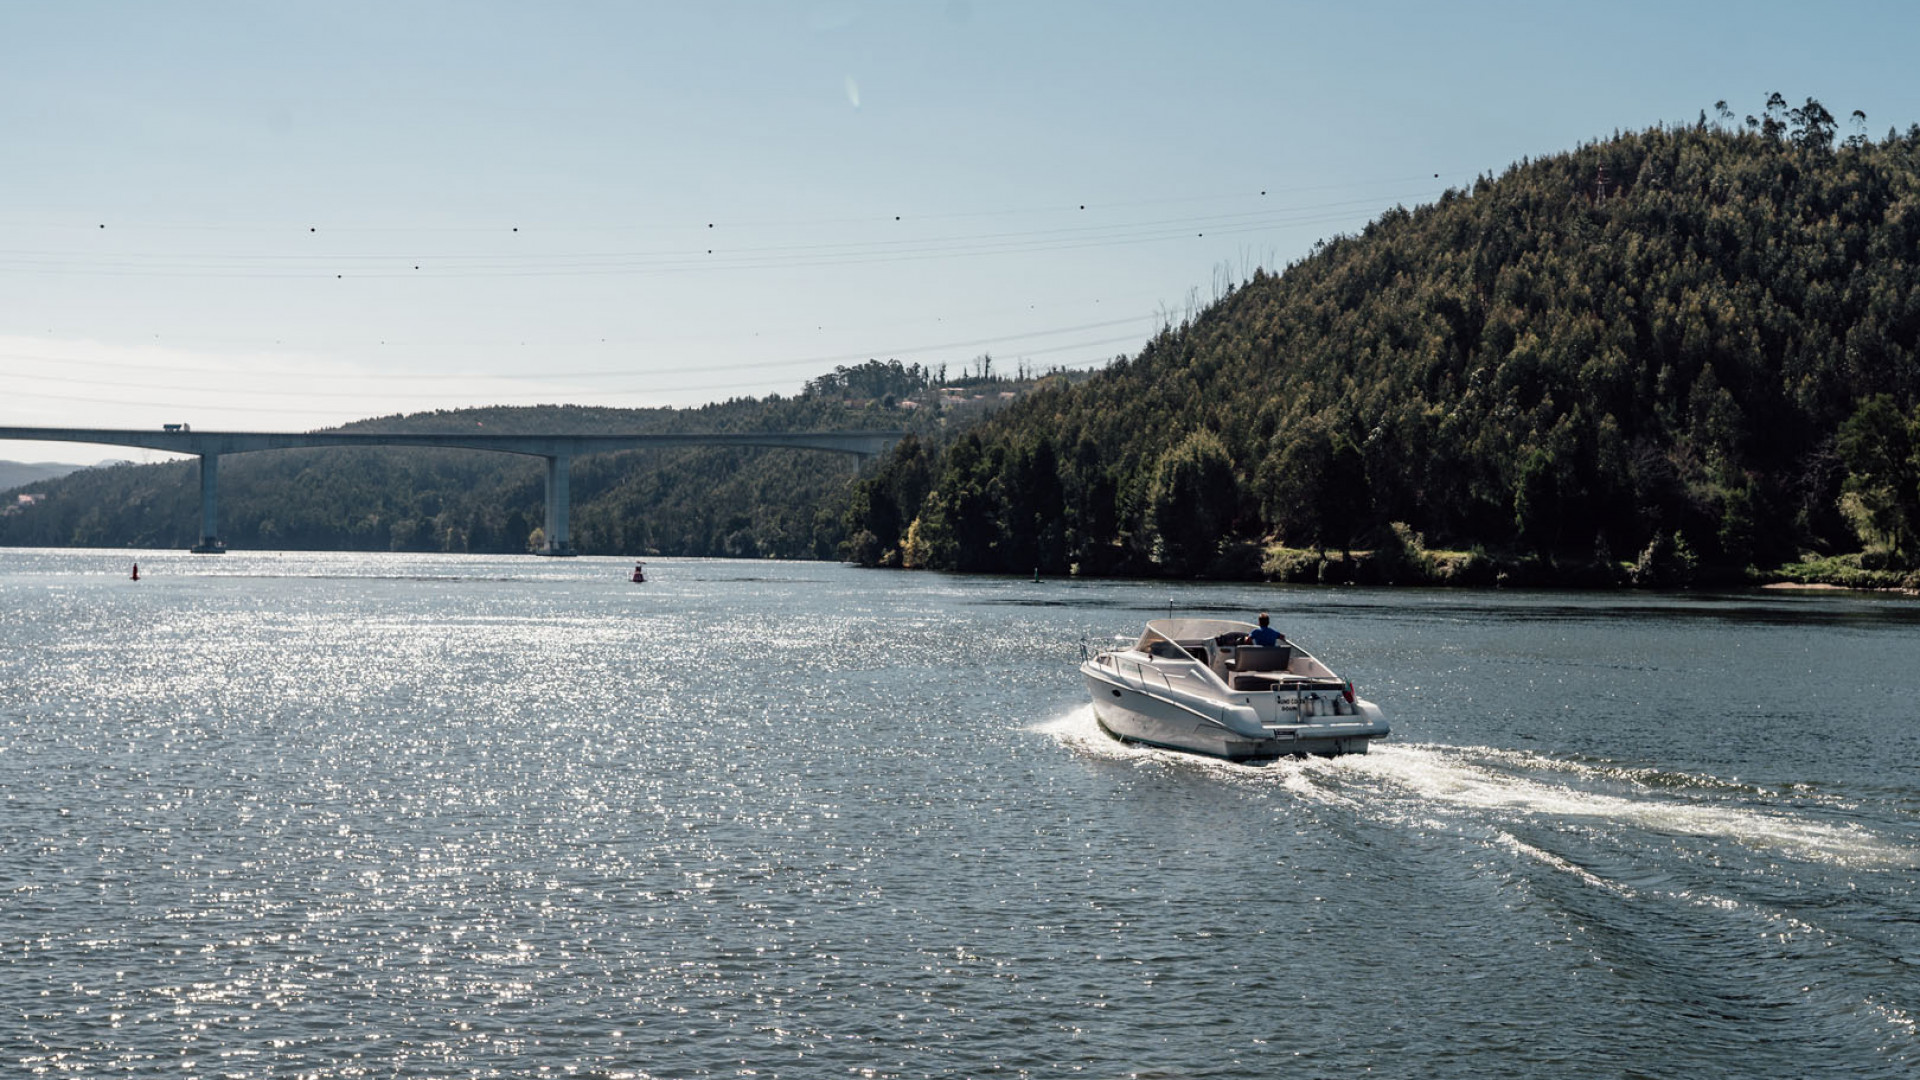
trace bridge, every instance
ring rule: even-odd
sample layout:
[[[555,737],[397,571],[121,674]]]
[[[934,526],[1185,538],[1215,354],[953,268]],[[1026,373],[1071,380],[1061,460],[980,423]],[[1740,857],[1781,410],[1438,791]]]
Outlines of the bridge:
[[[71,442],[124,446],[198,456],[201,497],[201,539],[190,549],[197,553],[219,553],[226,550],[217,530],[217,486],[219,458],[224,455],[280,449],[384,446],[470,449],[542,457],[546,463],[544,547],[537,554],[552,556],[573,556],[568,530],[570,463],[575,456],[625,450],[694,447],[741,447],[809,449],[867,457],[881,453],[906,433],[894,431],[768,433],[575,435],[539,434],[305,432],[299,433],[194,431],[185,425],[169,425],[162,430],[0,427],[0,440]]]

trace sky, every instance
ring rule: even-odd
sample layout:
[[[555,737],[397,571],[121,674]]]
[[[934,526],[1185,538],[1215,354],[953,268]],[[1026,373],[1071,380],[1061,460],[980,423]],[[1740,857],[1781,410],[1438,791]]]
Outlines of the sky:
[[[1905,3],[1364,3],[921,0],[806,2],[500,2],[469,0],[0,3],[0,425],[304,431],[394,413],[497,404],[677,406],[799,392],[809,378],[872,358],[963,371],[1096,367],[1129,353],[1261,266],[1279,269],[1396,205],[1412,207],[1520,161],[1655,124],[1690,123],[1723,98],[1738,116],[1760,112],[1769,91],[1867,115],[1870,136],[1920,122],[1919,6]],[[0,459],[84,463],[169,456],[107,445],[0,442]]]

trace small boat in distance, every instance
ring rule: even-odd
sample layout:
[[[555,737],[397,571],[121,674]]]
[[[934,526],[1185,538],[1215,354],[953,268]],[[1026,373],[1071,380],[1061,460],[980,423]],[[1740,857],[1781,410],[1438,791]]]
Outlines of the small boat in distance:
[[[1388,736],[1390,730],[1378,706],[1358,697],[1353,686],[1299,646],[1283,639],[1279,645],[1261,646],[1250,643],[1254,624],[1218,619],[1153,619],[1134,645],[1099,653],[1080,664],[1100,727],[1119,741],[1204,754],[1236,761],[1260,761],[1292,756],[1366,753],[1371,740]]]

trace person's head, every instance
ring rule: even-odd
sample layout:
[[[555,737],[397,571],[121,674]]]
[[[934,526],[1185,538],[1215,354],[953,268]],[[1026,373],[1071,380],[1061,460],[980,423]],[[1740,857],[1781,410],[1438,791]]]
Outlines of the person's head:
[[[1263,612],[1258,615],[1258,626],[1265,627],[1269,626],[1269,617],[1267,613]]]

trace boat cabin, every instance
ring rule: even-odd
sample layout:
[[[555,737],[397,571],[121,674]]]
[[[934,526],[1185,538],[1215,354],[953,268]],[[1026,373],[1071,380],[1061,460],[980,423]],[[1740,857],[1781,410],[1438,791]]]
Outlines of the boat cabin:
[[[1338,676],[1308,653],[1287,642],[1272,646],[1253,645],[1249,636],[1254,626],[1229,620],[1171,619],[1150,621],[1134,649],[1158,660],[1197,662],[1213,673],[1225,687],[1235,691],[1264,691],[1327,680],[1338,682]]]

